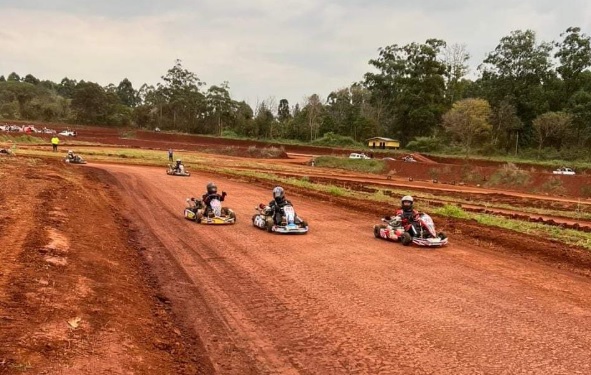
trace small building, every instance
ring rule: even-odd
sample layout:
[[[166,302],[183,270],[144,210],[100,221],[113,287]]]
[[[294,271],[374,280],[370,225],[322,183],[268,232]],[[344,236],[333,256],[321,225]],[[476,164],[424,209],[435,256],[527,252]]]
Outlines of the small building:
[[[375,137],[367,140],[368,144],[368,147],[376,149],[376,148],[383,149],[399,149],[400,147],[400,142],[397,140],[392,139],[383,137]]]

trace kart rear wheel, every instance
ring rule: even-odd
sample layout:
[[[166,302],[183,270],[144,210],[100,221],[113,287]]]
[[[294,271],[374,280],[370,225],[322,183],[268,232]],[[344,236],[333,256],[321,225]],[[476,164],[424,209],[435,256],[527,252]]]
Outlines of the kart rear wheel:
[[[445,233],[444,232],[440,232],[438,235],[438,236],[441,240],[445,240],[447,237]]]
[[[401,241],[404,246],[409,246],[412,242],[412,238],[411,236],[408,232],[404,232],[400,238]]]
[[[236,222],[236,215],[234,211],[230,210],[228,210],[229,219],[230,218],[234,220],[234,222]]]
[[[307,221],[302,221],[301,224],[301,226],[305,228],[306,227],[308,227],[308,225]]]

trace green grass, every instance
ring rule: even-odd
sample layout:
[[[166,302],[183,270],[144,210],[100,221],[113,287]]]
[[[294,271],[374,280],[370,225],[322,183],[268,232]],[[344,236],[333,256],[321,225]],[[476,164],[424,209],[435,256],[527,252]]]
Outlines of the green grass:
[[[371,159],[353,159],[328,156],[320,156],[315,159],[315,163],[317,167],[334,168],[367,173],[378,174],[385,173],[386,168],[386,164],[383,160]]]
[[[48,143],[48,142],[38,137],[36,137],[28,135],[20,135],[16,136],[8,135],[0,135],[0,142],[4,142],[23,143],[31,144],[36,143],[34,144],[41,143]]]
[[[591,251],[591,233],[584,232],[570,229],[564,229],[553,226],[510,219],[500,216],[485,214],[478,214],[467,212],[456,206],[448,205],[433,210],[433,213],[442,216],[463,219],[474,220],[480,224],[486,226],[497,227],[521,233],[532,235],[543,238],[548,238],[555,239],[570,245],[579,246]]]

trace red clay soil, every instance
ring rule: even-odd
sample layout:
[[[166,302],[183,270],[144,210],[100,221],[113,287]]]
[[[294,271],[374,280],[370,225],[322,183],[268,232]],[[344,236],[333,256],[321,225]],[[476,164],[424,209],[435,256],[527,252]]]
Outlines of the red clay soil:
[[[270,189],[255,184],[209,175],[194,175],[189,178],[167,177],[161,168],[100,165],[117,180],[116,189],[124,196],[126,216],[133,219],[132,230],[137,230],[137,238],[145,248],[143,252],[175,314],[183,323],[183,329],[198,335],[217,374],[404,374],[415,373],[460,374],[591,373],[588,349],[591,344],[591,278],[579,276],[590,266],[588,253],[535,238],[486,229],[470,222],[454,221],[437,223],[450,234],[451,244],[447,248],[431,251],[405,247],[373,238],[372,226],[380,217],[373,206],[354,203],[355,211],[346,208],[341,200],[323,201],[317,196],[289,196],[299,213],[310,222],[311,231],[305,236],[279,236],[255,229],[250,221],[254,205],[270,199]],[[182,219],[184,198],[201,194],[201,188],[213,178],[228,195],[225,204],[237,210],[238,222],[232,226],[203,226]],[[578,271],[571,261],[577,257],[579,266]],[[110,181],[105,175],[98,173],[98,178]]]
[[[129,223],[119,213],[120,203],[106,174],[97,179],[98,172],[64,165],[58,162],[33,159],[12,158],[0,160],[0,253],[2,260],[0,271],[0,374],[188,374],[212,370],[202,346],[180,327],[176,326],[166,298],[161,297],[154,278],[140,256],[141,247],[128,229]]]

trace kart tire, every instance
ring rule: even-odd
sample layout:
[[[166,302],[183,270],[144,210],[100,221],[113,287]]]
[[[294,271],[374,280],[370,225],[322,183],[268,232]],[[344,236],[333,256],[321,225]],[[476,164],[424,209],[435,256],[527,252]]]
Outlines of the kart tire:
[[[272,227],[273,229],[272,225],[268,225],[268,223],[267,223],[265,228],[267,232],[271,233],[272,231],[273,233]]]
[[[234,219],[234,223],[235,222],[237,221],[235,212],[229,209],[228,210],[228,214],[229,218]]]
[[[408,232],[404,232],[400,238],[401,243],[405,246],[409,246],[412,242],[412,237]]]
[[[374,233],[374,237],[376,238],[380,238],[380,227],[378,225],[374,225],[373,231]]]
[[[445,233],[444,232],[440,232],[438,235],[438,236],[441,240],[445,240],[447,237]]]
[[[301,222],[301,226],[304,228],[308,227],[308,225],[307,220],[306,222],[305,220]]]

